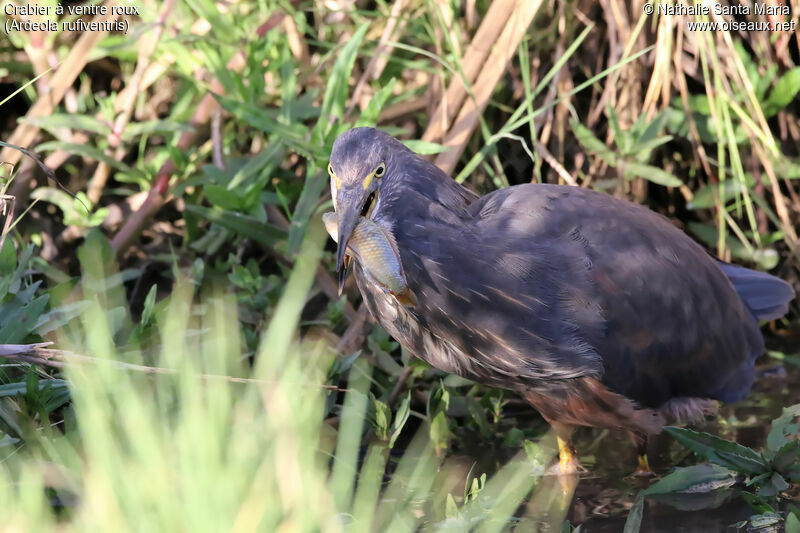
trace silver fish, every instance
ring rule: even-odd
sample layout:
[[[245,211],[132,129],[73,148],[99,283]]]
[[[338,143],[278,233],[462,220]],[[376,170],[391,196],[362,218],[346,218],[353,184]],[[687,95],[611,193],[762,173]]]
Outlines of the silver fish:
[[[368,218],[361,216],[352,233],[345,252],[357,260],[367,274],[377,286],[387,293],[393,295],[402,305],[413,306],[417,304],[417,298],[408,285],[396,245],[392,237],[377,224]],[[326,229],[333,240],[338,243],[338,224],[335,212],[327,212],[322,217]]]

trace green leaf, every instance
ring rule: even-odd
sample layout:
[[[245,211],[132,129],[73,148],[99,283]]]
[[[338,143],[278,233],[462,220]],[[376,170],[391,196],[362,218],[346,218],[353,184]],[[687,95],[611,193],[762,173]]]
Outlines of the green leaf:
[[[754,486],[759,486],[768,480],[772,476],[772,472],[768,471],[751,478],[746,484],[747,487]]]
[[[0,306],[0,343],[16,344],[24,342],[25,338],[33,331],[49,300],[49,295],[44,294],[34,299],[30,299],[38,286],[40,282],[36,282],[22,291],[12,300]]]
[[[28,387],[27,382],[17,382],[1,385],[0,386],[0,397],[13,397],[22,394],[26,394]],[[68,385],[67,381],[59,379],[55,379],[51,380],[39,380],[37,385],[39,389],[43,388],[47,383],[51,390],[68,389]]]
[[[610,105],[606,105],[606,113],[608,118],[609,126],[613,134],[615,144],[623,154],[629,154],[631,146],[631,137],[630,133],[621,129],[615,109]]]
[[[449,402],[450,398],[449,393],[444,384],[440,381],[439,386],[432,391],[428,399],[427,409],[429,416],[441,411],[446,411],[449,407]]]
[[[725,192],[721,200],[724,205],[738,196],[742,194],[746,187],[751,187],[754,183],[752,175],[746,175],[745,184],[743,184],[738,180],[728,180],[723,184],[717,183],[704,185],[694,191],[693,197],[691,201],[687,203],[687,208],[692,210],[701,209],[707,209],[715,206],[715,196],[719,195],[720,191]]]
[[[756,263],[763,270],[769,270],[775,267],[780,259],[776,250],[772,248],[754,249],[752,251],[746,248],[739,240],[729,235],[725,238],[726,246],[730,249],[731,255],[737,258]],[[718,231],[716,227],[696,222],[688,222],[688,229],[709,247],[716,247]]]
[[[112,130],[109,122],[98,119],[93,116],[67,113],[56,113],[45,116],[28,118],[24,117],[19,120],[25,122],[35,125],[53,133],[57,138],[58,136],[55,130],[66,128],[73,130],[83,130],[105,136],[110,135]]]
[[[448,441],[450,436],[450,432],[447,419],[445,413],[440,410],[432,419],[430,425],[430,437],[438,456],[442,450],[447,448]]]
[[[458,507],[452,495],[453,494],[448,493],[446,497],[445,514],[446,519],[459,519],[461,518]]]
[[[264,132],[276,135],[293,150],[307,157],[323,157],[323,147],[311,143],[306,140],[308,133],[307,127],[301,123],[295,123],[288,125],[279,122],[272,111],[259,108],[255,105],[239,101],[233,98],[215,95],[220,104],[235,117]]]
[[[672,140],[674,136],[668,135],[664,135],[645,142],[637,143],[632,150],[633,153],[639,161],[644,161],[649,160],[652,150]]]
[[[355,126],[370,126],[374,127],[377,123],[380,112],[385,105],[388,99],[392,94],[396,82],[396,78],[393,78],[373,96],[361,115]]]
[[[787,515],[785,523],[785,533],[800,533],[800,520],[797,515],[793,511]]]
[[[524,433],[520,429],[516,427],[512,427],[505,433],[503,443],[506,446],[514,448],[518,447],[520,443],[524,441]]]
[[[31,198],[51,203],[58,207],[62,212],[65,225],[71,225],[84,226],[87,219],[90,215],[83,206],[68,194],[61,190],[49,187],[40,187],[31,192]]]
[[[762,513],[775,512],[774,508],[763,498],[754,494],[746,492],[739,493],[747,504],[757,512]]]
[[[375,411],[375,426],[376,434],[380,440],[388,440],[389,423],[391,416],[391,410],[388,405],[376,398],[371,391],[369,395]]]
[[[571,126],[578,140],[583,147],[590,152],[594,153],[611,166],[616,168],[618,161],[617,155],[611,150],[587,128],[577,121],[571,121]]]
[[[0,276],[4,276],[13,271],[16,264],[16,250],[12,238],[6,238],[0,251]],[[0,291],[0,302],[4,298],[4,293]]]
[[[632,162],[627,162],[619,166],[623,169],[624,174],[627,179],[632,179],[634,176],[643,178],[651,182],[664,186],[675,187],[679,187],[683,184],[682,181],[662,169],[649,165]]]
[[[731,486],[736,482],[736,473],[727,468],[706,463],[686,467],[676,469],[646,489],[641,492],[643,496],[679,493],[705,493]]]
[[[212,184],[207,184],[202,188],[209,202],[215,207],[224,210],[235,211],[244,210],[246,207],[242,198],[235,192],[226,187]]]
[[[793,440],[784,444],[777,452],[772,460],[772,465],[774,470],[789,478],[792,483],[800,483],[800,477],[797,477],[798,469],[793,467],[800,465],[800,441]]]
[[[482,473],[480,477],[473,477],[469,485],[469,491],[465,486],[465,501],[474,501],[485,487],[487,477],[486,473]]]
[[[130,174],[141,174],[124,163],[115,159],[93,145],[89,144],[81,144],[55,141],[51,141],[38,145],[37,150],[42,151],[51,151],[62,150],[68,153],[81,156],[89,159],[105,163],[114,169]]]
[[[800,67],[794,67],[783,75],[778,81],[763,106],[764,115],[768,118],[776,114],[794,101],[800,89]]]
[[[405,140],[401,142],[407,147],[416,153],[422,155],[427,155],[440,153],[450,149],[447,147],[437,143],[420,140]]]
[[[342,48],[338,55],[327,82],[319,120],[314,129],[314,137],[321,145],[327,140],[335,122],[341,120],[344,116],[346,102],[349,92],[348,88],[351,73],[355,64],[358,50],[369,26],[369,23],[363,23]]]
[[[679,442],[695,453],[712,462],[738,472],[752,475],[761,473],[768,469],[768,465],[760,454],[751,449],[734,442],[725,440],[705,432],[696,432],[685,428],[668,427],[664,429]]]
[[[34,244],[29,244],[27,248],[21,252],[17,262],[17,267],[9,277],[5,271],[0,276],[0,300],[4,299],[8,293],[15,294],[19,291],[22,284],[22,280],[28,267],[28,264],[33,254],[34,248]],[[5,246],[11,246],[13,250],[13,244],[7,237]]]
[[[406,396],[401,402],[395,414],[391,430],[391,434],[389,440],[388,448],[393,448],[395,443],[408,419],[410,414],[410,406],[411,394],[409,390]]]
[[[479,431],[482,436],[487,436],[490,432],[488,421],[486,415],[485,410],[475,398],[470,396],[465,396],[466,405],[472,419],[478,427]]]
[[[671,140],[672,136],[660,136],[666,124],[669,115],[665,110],[658,114],[649,122],[641,133],[635,138],[634,147],[634,151],[646,150],[654,148]]]
[[[290,257],[294,255],[303,241],[311,216],[315,211],[321,196],[326,189],[329,180],[327,176],[321,172],[314,172],[312,175],[313,167],[312,167],[306,180],[303,189],[293,212],[289,231],[287,253]]]
[[[709,100],[707,94],[697,94],[689,97],[689,108],[693,111],[702,115],[710,116],[711,110]]]
[[[632,507],[629,512],[624,526],[623,533],[638,533],[640,530],[644,507],[644,498],[639,494],[636,498]]]
[[[272,247],[281,240],[286,238],[286,232],[268,223],[263,222],[253,217],[236,212],[226,211],[216,208],[209,208],[187,204],[185,210],[203,217],[219,225],[266,247]]]
[[[779,492],[781,492],[789,488],[790,484],[786,482],[786,481],[778,472],[774,472],[771,477],[771,483],[774,488]]]
[[[242,187],[247,188],[260,184],[265,184],[268,176],[271,172],[264,172],[264,170],[274,169],[278,166],[285,156],[285,149],[282,143],[279,141],[272,143],[240,168],[235,173],[228,184],[227,189],[232,190]],[[266,178],[253,180],[252,177],[266,175]]]
[[[196,129],[186,123],[168,120],[152,120],[154,121],[136,122],[128,123],[120,136],[123,141],[130,141],[144,134],[157,134],[162,135],[180,132],[192,132]]]
[[[40,387],[39,381],[35,371],[30,367],[27,372],[26,377],[25,384],[26,386],[25,395],[31,403],[36,403]],[[41,386],[44,387],[44,381]]]
[[[534,474],[544,474],[549,458],[548,456],[537,443],[526,439],[523,444],[525,452],[532,465]]]
[[[767,450],[773,454],[783,447],[787,443],[791,441],[797,442],[796,437],[797,433],[800,428],[800,424],[796,423],[795,419],[800,417],[800,404],[796,404],[791,406],[783,408],[782,415],[773,420],[770,432],[767,437]]]
[[[147,295],[145,299],[142,313],[141,318],[141,325],[145,326],[149,324],[153,315],[153,310],[155,306],[156,297],[157,293],[157,288],[156,284],[153,284]]]

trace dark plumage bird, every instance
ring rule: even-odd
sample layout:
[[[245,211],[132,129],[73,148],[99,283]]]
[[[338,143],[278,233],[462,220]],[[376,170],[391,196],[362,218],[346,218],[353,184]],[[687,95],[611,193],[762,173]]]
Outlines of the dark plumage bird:
[[[357,262],[353,268],[357,284],[372,315],[401,345],[435,367],[487,385],[513,390],[528,400],[557,431],[563,470],[572,468],[568,438],[574,425],[630,430],[642,444],[648,435],[657,433],[668,420],[696,418],[712,400],[735,401],[747,396],[754,378],[754,360],[765,351],[758,321],[784,316],[795,293],[789,284],[773,276],[718,261],[665,218],[644,207],[582,188],[542,184],[517,185],[479,197],[387,134],[371,128],[356,128],[342,134],[334,143],[329,169],[339,234],[337,268],[341,274],[348,240],[360,215],[366,215],[394,238],[409,287],[418,298],[415,306],[406,306],[374,284]]]

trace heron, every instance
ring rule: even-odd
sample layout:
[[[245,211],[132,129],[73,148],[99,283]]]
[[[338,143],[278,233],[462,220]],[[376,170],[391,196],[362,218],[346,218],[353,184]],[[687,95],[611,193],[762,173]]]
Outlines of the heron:
[[[669,423],[701,420],[712,405],[744,399],[755,378],[754,360],[766,350],[758,322],[783,317],[795,295],[791,285],[775,276],[717,260],[665,217],[646,207],[585,188],[548,184],[519,184],[478,196],[388,134],[366,126],[344,131],[333,143],[328,169],[338,235],[336,267],[342,284],[351,271],[372,317],[408,351],[438,369],[489,386],[512,390],[530,403],[552,427],[558,440],[558,471],[573,474],[580,465],[570,439],[577,425],[624,430],[634,437],[639,453],[639,471],[647,471],[646,440]],[[349,240],[361,216],[382,228],[394,241],[408,285],[416,296],[412,306],[381,289],[358,261],[346,261]]]

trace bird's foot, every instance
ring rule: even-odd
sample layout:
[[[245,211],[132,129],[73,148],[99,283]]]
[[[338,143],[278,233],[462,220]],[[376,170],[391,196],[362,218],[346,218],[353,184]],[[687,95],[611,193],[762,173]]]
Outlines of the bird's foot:
[[[550,469],[551,473],[561,475],[570,475],[574,474],[585,473],[586,469],[581,466],[576,453],[569,441],[558,437],[557,440],[559,452],[559,460]]]
[[[638,462],[636,470],[633,475],[637,478],[650,478],[656,475],[652,470],[649,464],[648,457],[646,454],[639,454],[638,457]]]

